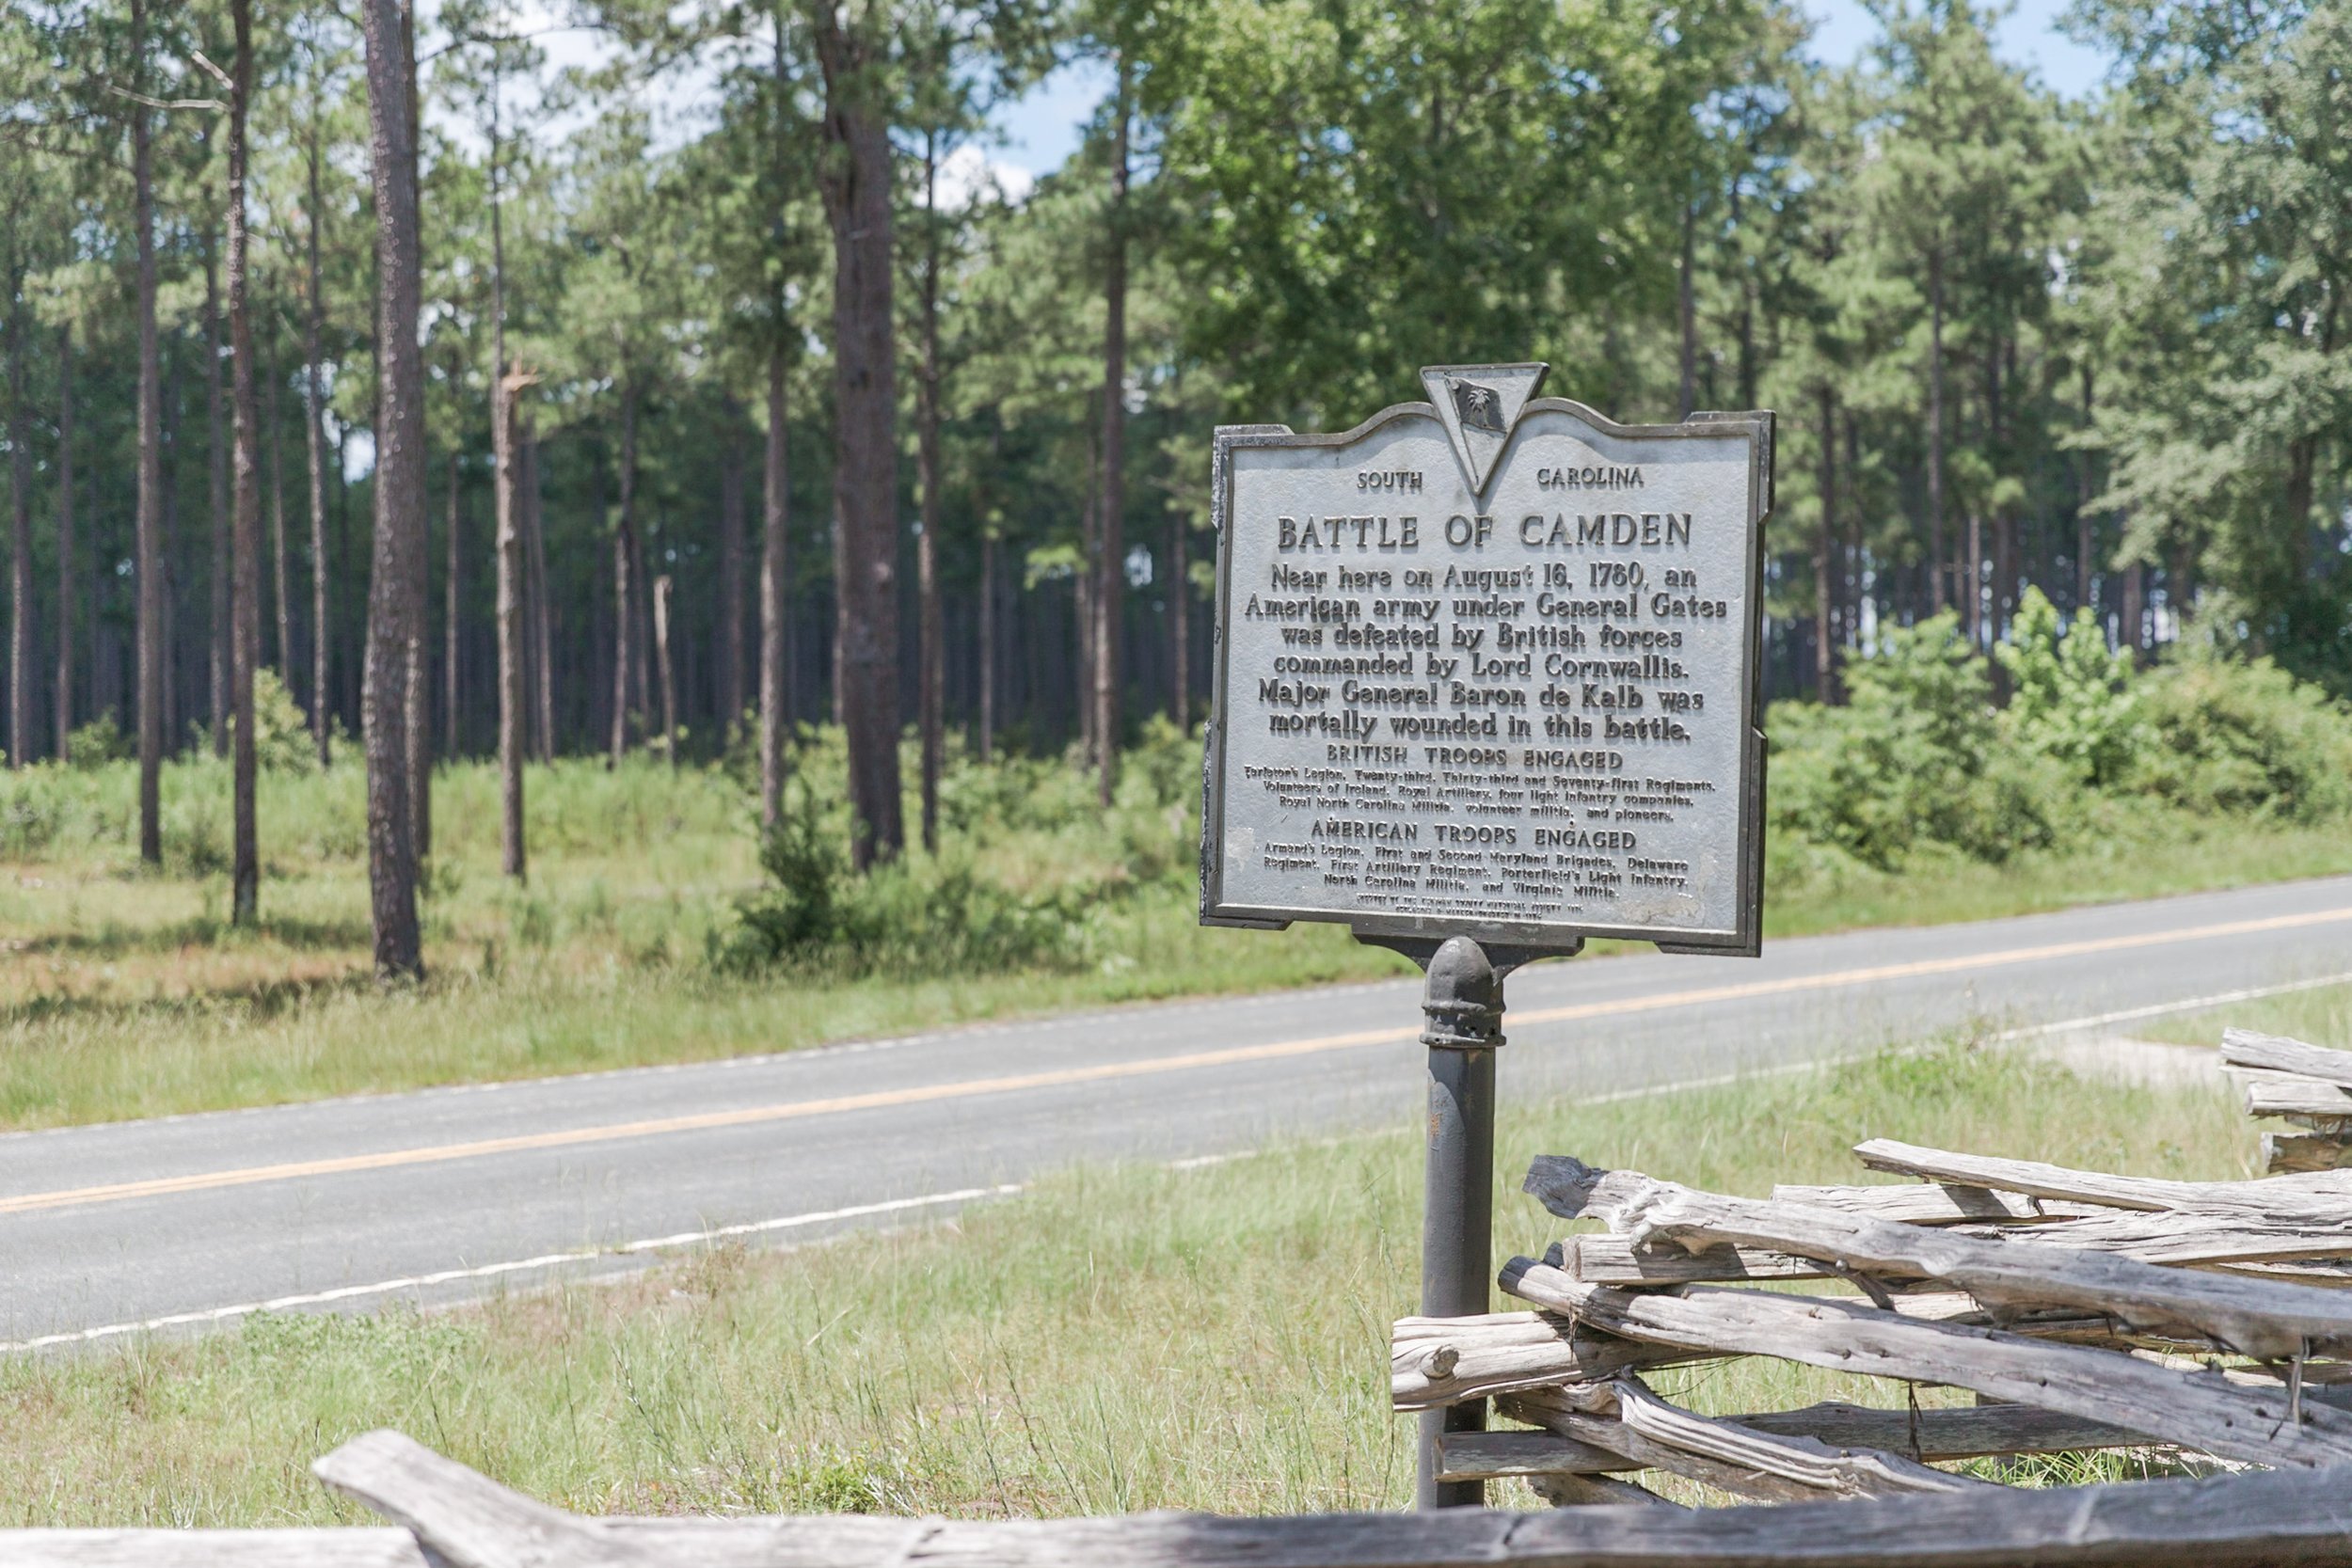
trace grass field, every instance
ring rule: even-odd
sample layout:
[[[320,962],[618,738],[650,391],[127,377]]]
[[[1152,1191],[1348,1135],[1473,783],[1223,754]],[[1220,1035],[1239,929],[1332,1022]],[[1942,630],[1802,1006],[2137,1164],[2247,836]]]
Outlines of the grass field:
[[[851,1510],[966,1515],[1056,1514],[1181,1507],[1241,1513],[1401,1507],[1410,1491],[1408,1424],[1387,1408],[1388,1323],[1412,1306],[1418,1245],[1419,1145],[1403,1127],[1396,1133],[1281,1148],[1202,1168],[1084,1168],[946,1224],[776,1254],[713,1251],[616,1286],[569,1288],[444,1313],[262,1319],[199,1341],[148,1342],[120,1352],[0,1362],[0,1524],[234,1525],[358,1519],[307,1478],[309,1460],[357,1431],[389,1424],[529,1492],[585,1512]],[[1856,1180],[1850,1144],[1875,1135],[2153,1175],[2217,1179],[2249,1175],[2256,1138],[2221,1086],[2185,1092],[2084,1082],[2031,1056],[1948,1042],[1791,1076],[1596,1106],[1563,1101],[1505,1106],[1499,1136],[1498,1253],[1541,1250],[1556,1224],[1513,1189],[1529,1155],[1557,1151],[1726,1190],[1761,1194],[1775,1180]],[[1744,1363],[1659,1376],[1661,1392],[1719,1413],[1837,1397],[1889,1400],[1861,1380]]]
[[[498,873],[496,774],[485,765],[446,766],[437,779],[435,847],[424,907],[427,984],[386,993],[370,978],[359,769],[262,775],[263,921],[251,932],[226,925],[227,771],[207,758],[166,769],[165,867],[142,869],[134,852],[132,769],[37,770],[0,784],[0,1128],[16,1129],[760,1052],[1012,1014],[1397,974],[1405,962],[1322,926],[1276,934],[1200,929],[1188,869],[1198,827],[1184,803],[1197,758],[1178,738],[1130,767],[1134,787],[1107,818],[1090,806],[1083,780],[1055,762],[950,774],[949,848],[1024,896],[1064,895],[1083,911],[1053,950],[1023,967],[914,973],[903,963],[844,975],[821,964],[744,976],[710,960],[734,926],[736,901],[761,885],[750,798],[724,770],[565,761],[529,774],[532,879],[518,889]],[[1956,858],[1921,860],[1901,876],[1776,855],[1766,911],[1772,935],[1984,917],[2352,869],[2352,831],[2173,821],[2158,852],[2129,837],[2070,855],[2022,855],[1998,867]]]

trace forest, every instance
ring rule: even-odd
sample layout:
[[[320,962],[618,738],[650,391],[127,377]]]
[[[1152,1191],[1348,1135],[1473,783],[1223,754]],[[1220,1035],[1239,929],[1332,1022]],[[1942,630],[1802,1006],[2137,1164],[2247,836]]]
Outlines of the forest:
[[[364,769],[374,968],[415,974],[435,762],[498,757],[505,872],[525,874],[523,764],[574,756],[739,765],[774,829],[815,727],[839,723],[845,851],[857,869],[938,841],[949,757],[1071,758],[1110,806],[1120,760],[1153,720],[1201,717],[1210,653],[1207,447],[1221,420],[1340,429],[1417,392],[1422,363],[1548,359],[1551,388],[1629,422],[1720,408],[1778,411],[1778,504],[1770,524],[1768,695],[1838,705],[1863,665],[1933,624],[2006,695],[2020,615],[2087,620],[2129,670],[2185,645],[2258,658],[2337,696],[2352,692],[2352,7],[2342,0],[2078,0],[2068,25],[2115,62],[2090,99],[2065,100],[1993,47],[1998,15],[1971,0],[1883,0],[1877,40],[1851,67],[1818,63],[1805,12],[1781,0],[14,0],[0,16],[0,404],[7,443],[6,751],[8,766],[137,758],[140,854],[159,863],[165,761],[216,751],[233,780],[232,918],[255,919],[261,875],[256,774],[278,759]],[[991,172],[1004,106],[1074,64],[1106,86],[1073,154],[1033,184]]]

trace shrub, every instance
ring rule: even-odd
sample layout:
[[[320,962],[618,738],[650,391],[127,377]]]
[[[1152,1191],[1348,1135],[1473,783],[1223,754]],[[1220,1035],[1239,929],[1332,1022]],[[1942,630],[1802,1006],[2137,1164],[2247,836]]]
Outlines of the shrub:
[[[2243,661],[2192,644],[2184,657],[2141,681],[2153,736],[2140,768],[2140,787],[2176,805],[2200,814],[2252,815],[2302,823],[2352,814],[2352,710],[2313,686],[2299,682],[2265,657]]]
[[[2133,686],[2131,655],[2122,649],[2110,650],[2093,610],[2084,607],[2061,639],[2058,612],[2038,587],[2026,589],[2008,640],[1994,648],[1994,656],[2011,679],[2011,696],[2004,716],[2010,732],[2026,751],[2058,764],[2078,783],[2107,787],[2124,780],[2139,760],[2147,732]]]

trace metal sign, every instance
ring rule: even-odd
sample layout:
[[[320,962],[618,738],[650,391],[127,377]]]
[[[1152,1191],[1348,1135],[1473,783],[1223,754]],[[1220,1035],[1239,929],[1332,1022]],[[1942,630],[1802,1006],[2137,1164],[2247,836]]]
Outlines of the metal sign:
[[[1343,922],[1364,936],[1425,939],[1455,935],[1523,948],[1571,950],[1586,937],[1634,938],[1677,950],[1754,954],[1760,943],[1762,741],[1758,729],[1763,524],[1772,503],[1772,415],[1700,413],[1675,426],[1622,426],[1570,400],[1536,397],[1545,365],[1433,366],[1421,372],[1431,401],[1392,405],[1343,435],[1300,435],[1276,425],[1220,426],[1214,440],[1213,516],[1218,531],[1216,695],[1205,762],[1201,892],[1203,923],[1276,928],[1299,920]]]

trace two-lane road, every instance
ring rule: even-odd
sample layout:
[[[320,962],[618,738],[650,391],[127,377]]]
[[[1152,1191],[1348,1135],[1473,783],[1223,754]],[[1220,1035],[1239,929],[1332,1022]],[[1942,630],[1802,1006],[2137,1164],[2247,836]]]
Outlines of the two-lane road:
[[[1396,982],[1160,1005],[761,1057],[0,1136],[0,1346],[75,1343],[147,1327],[223,1321],[253,1308],[366,1306],[394,1294],[438,1300],[555,1275],[637,1266],[649,1255],[722,1233],[782,1241],[952,1207],[1081,1160],[1211,1155],[1278,1137],[1411,1119],[1422,1092],[1416,984]],[[2185,1003],[2352,973],[2352,878],[2328,879],[1984,923],[1775,942],[1758,961],[1645,955],[1541,965],[1512,977],[1501,1075],[1505,1095],[1618,1092],[1787,1065],[1986,1018],[2005,1025],[2143,1016]]]

